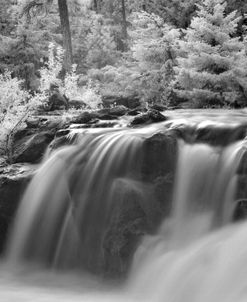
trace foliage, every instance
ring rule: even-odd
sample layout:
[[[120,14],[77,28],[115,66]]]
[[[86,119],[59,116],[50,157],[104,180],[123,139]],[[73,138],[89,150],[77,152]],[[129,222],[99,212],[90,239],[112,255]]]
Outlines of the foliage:
[[[137,95],[144,102],[157,102],[168,103],[170,91],[170,83],[173,78],[173,67],[176,62],[176,42],[180,35],[179,31],[166,24],[159,16],[145,12],[140,12],[131,14],[129,20],[132,26],[129,34],[132,40],[131,51],[119,62],[119,66],[107,66],[100,70],[92,69],[88,72],[89,77],[100,84],[100,90],[103,95],[115,94],[118,95]]]
[[[11,72],[6,70],[3,74],[0,75],[0,123],[1,131],[0,140],[2,147],[2,151],[4,151],[11,161],[11,153],[10,151],[11,139],[15,131],[22,123],[25,119],[30,108],[28,102],[29,97],[29,93],[25,91],[21,88],[22,82],[16,78],[12,78]]]
[[[115,40],[115,28],[112,24],[110,19],[103,18],[103,16],[92,11],[85,10],[77,11],[73,16],[71,23],[72,41],[73,41],[75,61],[78,66],[79,71],[85,71],[90,68],[101,68],[107,65],[114,65],[117,61],[119,57],[119,53],[117,50],[117,44]]]
[[[181,97],[193,101],[196,107],[215,105],[221,105],[233,103],[242,103],[246,104],[247,82],[247,61],[245,49],[245,44],[237,37],[233,37],[236,31],[239,19],[235,12],[225,15],[226,2],[219,0],[205,0],[202,5],[198,5],[197,16],[193,18],[190,26],[186,31],[185,40],[180,42],[180,47],[184,55],[178,59],[179,64],[177,71],[176,82],[178,86],[178,92]]]

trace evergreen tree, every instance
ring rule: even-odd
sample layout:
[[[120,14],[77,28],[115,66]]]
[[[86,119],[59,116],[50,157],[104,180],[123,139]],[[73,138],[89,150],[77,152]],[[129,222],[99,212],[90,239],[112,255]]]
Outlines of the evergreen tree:
[[[184,41],[179,42],[183,56],[178,59],[178,63],[176,80],[177,90],[175,90],[179,96],[185,99],[190,100],[198,107],[210,106],[214,104],[221,105],[233,103],[246,103],[247,89],[247,60],[244,43],[238,37],[234,37],[239,21],[235,11],[229,14],[225,14],[227,3],[221,0],[205,0],[198,8],[197,16],[193,18],[190,26],[185,32],[185,36]]]

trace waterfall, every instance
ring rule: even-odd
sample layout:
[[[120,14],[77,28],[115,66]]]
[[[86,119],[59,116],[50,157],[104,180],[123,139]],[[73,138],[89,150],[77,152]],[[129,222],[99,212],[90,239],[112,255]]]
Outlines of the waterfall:
[[[38,263],[43,267],[55,269],[74,269],[102,275],[102,272],[128,272],[125,283],[107,296],[105,289],[100,296],[93,291],[86,296],[86,301],[105,301],[198,302],[243,302],[247,300],[247,269],[245,264],[247,260],[247,223],[233,224],[238,184],[238,170],[245,153],[245,141],[238,141],[225,146],[210,145],[203,143],[190,143],[179,139],[177,145],[178,150],[177,154],[171,146],[171,138],[163,144],[163,130],[157,134],[157,128],[146,130],[123,130],[84,134],[76,145],[64,147],[50,155],[45,161],[30,184],[21,203],[13,228],[7,251],[8,264],[28,262]],[[160,159],[160,150],[172,157],[167,158],[167,163],[159,162],[154,170],[147,168],[147,162]],[[172,202],[168,202],[170,194],[160,188],[167,185],[172,174]],[[156,145],[151,138],[156,135]],[[77,297],[71,297],[71,301],[77,301]],[[175,159],[176,163],[171,163],[171,158]],[[160,192],[164,195],[160,201]]]

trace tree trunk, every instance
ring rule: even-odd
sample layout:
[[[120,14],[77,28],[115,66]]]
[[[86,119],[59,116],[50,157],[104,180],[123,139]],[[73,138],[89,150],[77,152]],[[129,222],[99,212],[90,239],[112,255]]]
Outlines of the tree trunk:
[[[124,49],[122,50],[126,51],[127,49],[127,37],[128,39],[127,30],[127,26],[126,13],[125,0],[122,0],[122,26],[123,42],[123,47]]]
[[[94,9],[97,14],[98,12],[98,5],[97,0],[94,0]]]
[[[60,20],[62,29],[63,39],[63,46],[65,50],[64,67],[65,71],[69,71],[71,68],[73,62],[72,49],[71,34],[70,30],[69,15],[68,11],[67,0],[58,0],[58,4],[59,10]]]

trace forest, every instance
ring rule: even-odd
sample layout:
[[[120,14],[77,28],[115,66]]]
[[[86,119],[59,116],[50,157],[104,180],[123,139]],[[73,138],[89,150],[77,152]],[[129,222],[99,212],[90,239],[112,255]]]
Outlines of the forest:
[[[236,108],[245,107],[247,103],[247,20],[246,16],[247,4],[244,0],[235,1],[231,0],[148,0],[139,1],[121,0],[1,0],[0,9],[0,122],[5,136],[15,129],[39,107],[50,108],[49,98],[55,93],[66,110],[86,108],[93,109],[116,104],[119,99],[127,99],[130,104],[137,101],[144,108],[155,105],[165,109],[188,108]]]

